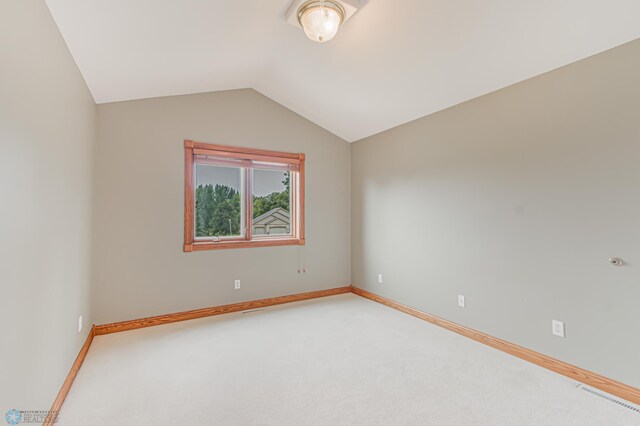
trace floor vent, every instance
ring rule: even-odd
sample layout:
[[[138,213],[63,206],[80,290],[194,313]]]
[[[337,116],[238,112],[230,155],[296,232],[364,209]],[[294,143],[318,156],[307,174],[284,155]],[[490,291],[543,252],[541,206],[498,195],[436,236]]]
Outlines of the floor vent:
[[[640,414],[640,409],[638,406],[632,405],[623,400],[610,395],[605,393],[600,392],[582,384],[577,387],[583,390],[597,396],[605,399],[609,401],[636,412]]]

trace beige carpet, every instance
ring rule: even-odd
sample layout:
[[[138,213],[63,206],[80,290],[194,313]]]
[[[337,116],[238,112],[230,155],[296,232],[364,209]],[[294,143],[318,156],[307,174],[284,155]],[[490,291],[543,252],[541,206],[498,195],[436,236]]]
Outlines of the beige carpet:
[[[251,313],[239,313],[96,337],[59,416],[62,425],[473,425],[640,425],[640,414],[576,388],[576,382],[417,319],[351,294],[275,307]]]

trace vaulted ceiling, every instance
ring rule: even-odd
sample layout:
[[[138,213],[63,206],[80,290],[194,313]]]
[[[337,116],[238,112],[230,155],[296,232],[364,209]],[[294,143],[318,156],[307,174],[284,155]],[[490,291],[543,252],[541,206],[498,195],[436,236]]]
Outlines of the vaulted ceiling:
[[[575,61],[640,37],[640,0],[365,0],[357,14],[349,20],[331,43],[319,44],[309,41],[301,30],[285,23],[284,14],[291,0],[46,0],[51,12],[97,103],[242,88],[253,88],[347,141],[357,140]]]

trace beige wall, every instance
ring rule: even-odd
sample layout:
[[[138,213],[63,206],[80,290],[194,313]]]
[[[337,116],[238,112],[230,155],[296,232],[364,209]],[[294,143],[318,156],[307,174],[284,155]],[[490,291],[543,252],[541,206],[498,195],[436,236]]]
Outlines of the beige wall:
[[[351,145],[252,90],[233,91],[152,99],[99,105],[99,142],[96,153],[94,223],[95,246],[93,299],[98,323],[110,322],[275,296],[350,285],[349,173]],[[306,246],[239,249],[186,253],[182,251],[183,233],[184,139],[227,145],[306,153]],[[242,280],[242,290],[234,290],[234,279]],[[301,263],[306,264],[307,274],[297,274]]]
[[[640,54],[640,40],[355,143],[352,152],[352,252],[353,284],[403,303],[633,385],[640,386],[640,308]],[[551,319],[566,321],[566,339],[551,335]],[[607,263],[610,256],[620,256],[629,263],[617,269]],[[456,307],[458,293],[467,296],[467,309]],[[383,274],[383,284],[377,284],[377,273]]]
[[[0,409],[48,410],[85,338],[90,325],[287,294],[354,284],[404,303],[640,387],[638,328],[640,212],[640,42],[635,42],[350,145],[254,91],[244,90],[95,105],[43,1],[0,0],[0,191],[5,201],[0,212],[0,283],[4,297],[0,317],[2,325]],[[303,153],[307,154],[307,246],[281,247],[183,253],[183,139]],[[560,339],[550,334],[551,318],[567,323],[567,339]],[[609,256],[622,256],[628,263],[620,269],[607,264]],[[467,296],[467,309],[456,308],[456,294]],[[77,333],[77,315],[84,315],[85,330]],[[234,279],[242,279],[242,290],[233,290]],[[383,274],[383,285],[376,282],[377,273]]]
[[[0,0],[0,192],[2,199],[0,210],[0,286],[2,294],[0,313],[0,337],[0,415],[10,408],[25,410],[49,410],[92,324],[89,293],[91,194],[91,156],[96,137],[96,106],[44,2],[36,0]],[[76,321],[82,313],[86,328],[78,334]]]

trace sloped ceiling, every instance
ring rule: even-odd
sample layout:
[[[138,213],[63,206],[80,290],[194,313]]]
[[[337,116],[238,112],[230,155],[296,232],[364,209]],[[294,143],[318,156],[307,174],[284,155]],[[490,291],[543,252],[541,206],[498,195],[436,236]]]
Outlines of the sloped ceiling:
[[[308,41],[301,30],[287,24],[283,17],[291,0],[46,0],[51,12],[97,103],[242,88],[253,88],[346,140],[354,141],[611,48],[640,37],[640,0],[368,0],[330,43],[318,44]]]

